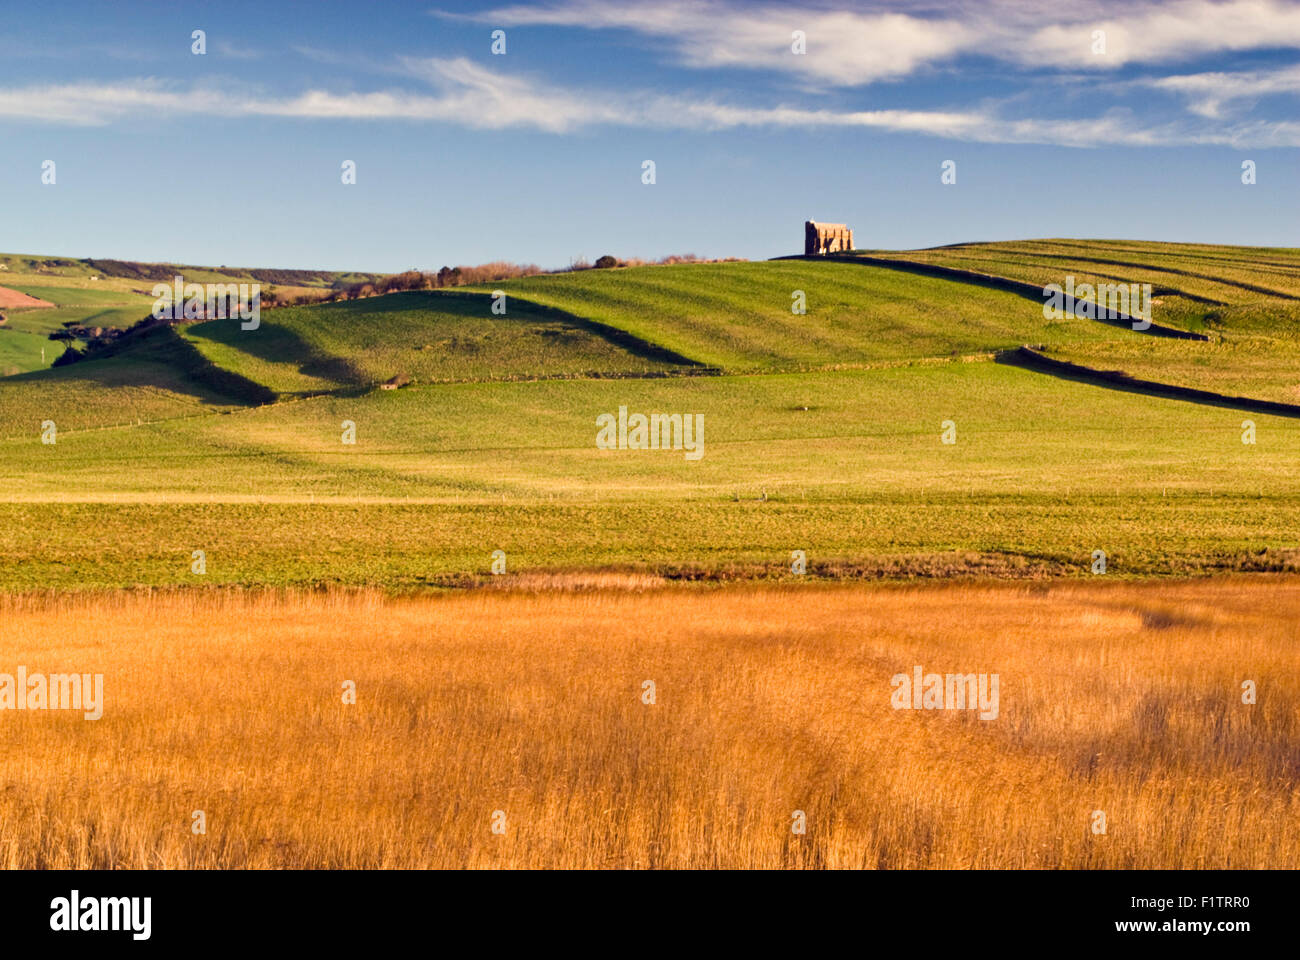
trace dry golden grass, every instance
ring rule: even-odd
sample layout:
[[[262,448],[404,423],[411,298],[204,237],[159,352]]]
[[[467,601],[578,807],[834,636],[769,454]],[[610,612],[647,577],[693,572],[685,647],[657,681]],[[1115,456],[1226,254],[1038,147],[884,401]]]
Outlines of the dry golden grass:
[[[108,706],[98,722],[65,712],[0,712],[0,864],[9,867],[1300,867],[1300,685],[1295,624],[1300,621],[1300,579],[1239,579],[1194,582],[812,587],[656,588],[635,582],[591,590],[479,590],[435,597],[387,598],[380,594],[117,593],[68,598],[12,597],[0,600],[0,671],[102,671]],[[965,712],[891,710],[889,678],[920,663],[928,670],[1000,674],[1000,718],[985,722]],[[1241,704],[1240,681],[1257,681],[1258,704]],[[206,811],[207,835],[191,834],[191,811]],[[807,812],[807,835],[791,835],[793,810]],[[356,681],[357,704],[342,703],[341,681]],[[1088,829],[1096,809],[1109,819],[1104,837]],[[506,834],[490,832],[494,810],[506,811]],[[640,700],[645,679],[656,682],[656,704]]]

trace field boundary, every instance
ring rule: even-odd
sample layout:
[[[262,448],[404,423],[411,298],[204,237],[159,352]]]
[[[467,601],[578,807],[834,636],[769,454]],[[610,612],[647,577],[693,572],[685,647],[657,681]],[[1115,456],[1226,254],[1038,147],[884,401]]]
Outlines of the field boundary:
[[[1112,266],[1140,268],[1212,282],[1269,297],[1292,300],[1299,299],[1296,295],[1262,286],[1201,273],[1173,266],[1160,266],[1154,263],[1118,260],[1082,255],[1049,253],[1023,249],[1006,251],[1010,254],[1040,259],[1074,261]],[[1210,305],[1229,306],[1225,302],[1171,288],[1172,293],[1185,298]],[[1294,268],[1294,265],[1273,263],[1282,269]],[[990,248],[981,248],[977,251],[967,246],[966,252],[982,252]],[[1174,253],[1170,256],[1188,256]]]
[[[813,256],[793,255],[772,259],[783,260],[826,261],[876,266],[977,285],[1014,293],[1041,305],[1044,299],[1042,287],[1025,281],[934,264],[901,259],[829,254]],[[1163,325],[1152,322],[1146,330],[1132,330],[1133,318],[1120,313],[1114,319],[1093,318],[1092,321],[1146,335],[1188,340],[1209,341],[1210,336]]]
[[[1138,268],[1192,278],[1220,284],[1264,296],[1285,299],[1299,299],[1295,295],[1265,287],[1234,280],[1229,280],[1172,266],[1159,266],[1155,264],[1060,254],[1033,253],[1028,255],[1044,259],[1061,260],[1111,266]],[[1177,295],[1206,304],[1222,306],[1230,305],[1224,302],[1176,289]]]
[[[10,287],[0,286],[0,308],[7,309],[44,309],[57,308],[55,303],[39,298],[34,297],[21,291]]]
[[[998,354],[996,362],[1012,365],[1063,378],[1126,391],[1217,406],[1289,417],[1300,418],[1300,405],[1245,397],[1239,397],[1133,377],[1121,371],[1106,371],[1050,357],[1028,346],[1023,346]]]
[[[1173,296],[1206,306],[1217,307],[1225,307],[1235,305],[1230,302],[1219,300],[1178,288],[1165,283],[1153,283],[1153,297]],[[1121,276],[1114,272],[1103,272],[1098,268],[1086,270],[1089,276],[1118,283],[1131,283],[1130,278]],[[957,258],[974,263],[980,263],[992,258],[968,256]],[[1154,271],[1163,269],[1143,264],[1118,263],[1119,266],[1147,266]],[[1028,266],[1044,268],[1049,265],[1036,262],[1024,264]],[[1072,258],[1061,255],[1060,259],[1071,262]],[[953,269],[968,269],[964,267],[953,267]],[[1162,272],[1178,272],[1168,270]],[[1042,255],[1045,260],[1048,255]]]

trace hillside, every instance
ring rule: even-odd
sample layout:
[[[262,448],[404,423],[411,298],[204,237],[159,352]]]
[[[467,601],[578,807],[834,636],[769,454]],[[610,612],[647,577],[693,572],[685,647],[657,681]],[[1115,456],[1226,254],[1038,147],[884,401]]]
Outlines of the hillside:
[[[616,327],[703,363],[730,372],[764,372],[874,365],[992,353],[1024,343],[1053,344],[1136,335],[1100,325],[1048,321],[1013,294],[872,267],[813,261],[771,261],[763,263],[726,263],[586,271],[506,281],[480,290],[500,289],[519,300],[551,306]],[[807,313],[793,313],[796,291],[803,291]]]
[[[1061,281],[1064,273],[1073,273],[1079,282],[1152,282],[1155,295],[1166,299],[1166,313],[1174,316],[1186,311],[1193,317],[1199,306],[1225,306],[1273,298],[1300,299],[1300,248],[1241,247],[1114,240],[1076,240],[1048,239],[986,243],[968,243],[910,251],[860,251],[867,256],[884,256],[944,265],[1030,281],[1037,285]]]
[[[685,370],[692,365],[626,337],[610,339],[614,331],[598,332],[578,318],[522,304],[502,315],[493,315],[487,297],[444,292],[407,292],[360,300],[263,311],[258,331],[242,331],[238,322],[215,320],[182,328],[182,335],[212,362],[282,394],[322,392],[347,387],[370,387],[396,377],[427,383],[478,380],[538,379],[560,377],[651,375]]]
[[[1172,341],[1097,322],[1043,320],[1040,301],[1014,292],[876,265],[792,260],[595,270],[505,282],[507,314],[492,315],[490,290],[431,291],[264,312],[259,330],[241,331],[236,320],[149,329],[116,344],[115,355],[0,380],[0,588],[194,583],[186,559],[199,545],[210,553],[206,584],[383,584],[391,588],[478,582],[493,548],[508,551],[513,570],[637,569],[685,579],[786,578],[792,549],[807,551],[810,576],[828,578],[1088,575],[1094,550],[1105,550],[1115,576],[1300,568],[1296,419],[1016,367],[1012,350],[1026,343],[1103,368],[1134,367],[1164,381],[1265,393],[1293,380],[1296,354],[1240,347],[1246,334],[1282,343],[1297,319],[1283,297],[1232,304],[1233,337]],[[702,415],[705,455],[691,462],[681,452],[597,449],[596,418],[620,409]],[[41,443],[43,421],[58,422],[58,444]],[[790,313],[793,290],[805,291],[807,314]],[[413,381],[397,392],[376,387],[397,374]],[[1242,421],[1254,421],[1259,442],[1242,444]]]
[[[180,274],[192,282],[259,282],[263,284],[305,287],[326,287],[376,279],[379,275],[360,272],[217,266],[203,266],[168,263],[157,263],[97,258],[74,258],[16,254],[0,254],[0,276],[29,275],[88,281],[93,277],[101,281],[124,280],[139,286],[146,283],[165,282]]]
[[[1046,343],[1044,352],[1051,357],[1105,371],[1116,371],[1141,379],[1276,402],[1300,403],[1300,248],[1258,248],[1100,240],[1041,240],[995,243],[976,243],[909,251],[858,251],[865,263],[883,258],[1023,281],[1040,288],[1048,283],[1064,284],[1068,274],[1078,283],[1151,283],[1154,322],[1201,333],[1205,341],[1120,336],[1099,340]]]
[[[516,280],[461,291],[414,292],[356,301],[266,311],[256,336],[240,330],[237,322],[217,321],[185,327],[182,334],[208,359],[283,394],[377,384],[399,374],[421,383],[464,380],[645,375],[704,368],[729,372],[843,368],[992,353],[1024,343],[1060,344],[1116,337],[1113,327],[1045,321],[1014,295],[911,277],[892,271],[832,263],[728,263],[594,270]],[[497,288],[506,292],[505,315],[492,314],[490,293]],[[807,313],[792,314],[792,293],[802,289]]]
[[[208,267],[85,258],[0,254],[0,287],[54,304],[54,308],[6,307],[0,303],[8,322],[0,327],[0,378],[49,367],[64,352],[65,343],[48,339],[50,333],[68,325],[124,329],[149,314],[153,306],[152,286],[181,274],[193,283],[260,283],[287,295],[313,291],[325,292],[333,287],[373,279],[375,275],[346,272]],[[72,346],[83,345],[74,339]]]
[[[0,285],[54,305],[50,307],[27,307],[5,308],[7,322],[0,330],[0,377],[49,367],[64,351],[65,343],[50,340],[48,335],[71,323],[92,327],[126,327],[149,313],[154,299],[131,289],[125,281],[109,281],[103,284],[86,279],[7,272],[1,272]]]
[[[841,262],[789,262],[657,266],[540,276],[454,291],[426,291],[266,311],[256,333],[243,331],[237,322],[220,320],[184,326],[180,332],[207,360],[283,395],[373,386],[394,377],[425,383],[474,380],[646,375],[705,370],[730,373],[865,367],[966,357],[988,358],[1026,342],[1051,348],[1145,339],[1138,333],[1101,324],[1046,320],[1015,294]],[[505,315],[493,314],[491,292],[505,291]],[[792,312],[796,291],[801,292],[805,313]]]

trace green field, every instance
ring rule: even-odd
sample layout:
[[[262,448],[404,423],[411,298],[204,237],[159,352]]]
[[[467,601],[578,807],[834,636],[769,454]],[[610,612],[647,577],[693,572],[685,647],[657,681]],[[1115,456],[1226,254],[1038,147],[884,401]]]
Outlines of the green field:
[[[1058,378],[996,361],[1000,351],[1026,342],[1106,370],[1121,365],[1163,382],[1193,380],[1202,389],[1266,393],[1295,368],[1254,369],[1223,342],[1170,341],[1087,321],[1044,322],[1039,304],[1013,294],[874,266],[785,261],[589,271],[506,282],[507,314],[491,314],[489,291],[411,293],[335,304],[264,311],[255,332],[226,320],[153,331],[111,357],[0,380],[0,590],[186,584],[449,586],[486,579],[493,549],[506,550],[511,570],[639,569],[690,579],[790,577],[790,551],[805,550],[812,578],[1088,575],[1094,550],[1106,552],[1109,576],[1300,568],[1300,421]],[[703,457],[689,461],[682,450],[597,450],[596,417],[619,410],[703,415]],[[1246,302],[1230,309],[1240,334],[1281,340],[1296,316]],[[414,381],[398,391],[374,387],[398,373]],[[190,573],[192,550],[209,557],[205,576]],[[790,314],[791,291],[807,295],[807,314]],[[40,441],[45,420],[58,424],[57,444]],[[1255,423],[1255,444],[1241,442],[1245,419]],[[950,420],[956,443],[940,440]]]
[[[12,308],[4,310],[8,321],[0,330],[0,375],[8,376],[49,367],[64,351],[66,344],[48,339],[50,333],[60,329],[68,322],[94,327],[126,327],[148,314],[153,300],[125,289],[87,287],[79,284],[87,281],[69,281],[15,273],[0,273],[0,285],[55,304],[54,308]]]
[[[863,251],[865,256],[907,260],[1028,282],[1035,285],[1064,284],[1068,274],[1078,283],[1151,283],[1154,322],[1197,332],[1209,338],[1204,342],[1114,336],[1108,341],[1045,344],[1049,355],[1102,370],[1119,370],[1134,377],[1270,401],[1300,403],[1300,353],[1296,352],[1300,329],[1300,250],[1285,248],[1254,248],[1109,240],[1041,240],[968,244],[911,251]]]
[[[1048,355],[1102,370],[1120,370],[1134,377],[1243,397],[1300,405],[1300,302],[1274,302],[1219,308],[1215,320],[1223,323],[1223,333],[1212,333],[1210,342],[1149,338],[1141,338],[1085,343],[1080,342],[1049,346]]]
[[[0,253],[0,285],[15,286],[7,280],[30,276],[36,282],[56,282],[60,284],[123,288],[149,288],[154,282],[169,281],[177,274],[182,274],[190,282],[259,282],[269,285],[319,286],[327,287],[336,282],[346,284],[375,278],[375,274],[314,270],[286,270],[222,266],[202,266],[167,263],[143,263],[135,261]]]
[[[0,378],[50,366],[65,350],[64,344],[46,339],[49,330],[31,329],[45,326],[38,321],[27,319],[28,311],[9,311],[9,323],[0,328]]]
[[[1055,344],[1117,336],[1115,327],[1076,321],[1048,321],[1013,294],[878,268],[826,262],[780,261],[761,263],[726,263],[594,271],[534,277],[495,285],[510,296],[554,307],[616,327],[697,361],[732,373],[860,366],[987,353],[1025,343]],[[796,290],[805,293],[806,314],[792,313]]]
[[[864,253],[945,265],[1028,281],[1038,285],[1061,281],[1068,272],[1081,282],[1151,282],[1157,295],[1201,297],[1221,305],[1251,302],[1266,298],[1300,298],[1300,249],[1159,243],[1119,240],[1046,240],[962,244],[911,251],[868,251]]]
[[[238,322],[216,320],[187,327],[182,334],[209,360],[282,394],[308,393],[379,384],[398,375],[421,383],[498,379],[537,379],[555,377],[644,375],[679,370],[684,366],[633,353],[567,319],[524,305],[495,316],[486,297],[429,292],[406,292],[370,299],[265,311],[257,331],[244,331]]]
[[[371,279],[371,275],[322,271],[262,271],[225,267],[216,268],[11,254],[0,254],[0,285],[55,304],[55,308],[17,308],[6,310],[8,321],[0,330],[0,378],[47,368],[65,351],[65,343],[48,340],[49,334],[71,323],[91,328],[125,329],[149,314],[155,302],[151,292],[154,284],[181,274],[192,283],[264,282],[268,290],[276,290],[276,282],[309,288],[328,289],[332,284]],[[85,346],[81,341],[73,341],[73,346]]]

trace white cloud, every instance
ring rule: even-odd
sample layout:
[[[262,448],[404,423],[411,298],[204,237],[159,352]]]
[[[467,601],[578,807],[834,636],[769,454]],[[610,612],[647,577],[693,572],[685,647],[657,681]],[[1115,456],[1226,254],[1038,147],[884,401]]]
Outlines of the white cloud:
[[[652,2],[573,0],[550,7],[512,6],[486,13],[476,19],[506,26],[531,24],[606,29],[626,29],[670,41],[683,63],[695,67],[745,67],[789,70],[826,83],[859,84],[910,73],[926,62],[947,57],[979,39],[968,26],[957,22],[925,19],[897,12],[862,13],[818,11],[671,0]],[[800,56],[791,52],[792,31],[805,31],[809,52]]]
[[[905,76],[964,55],[988,56],[1026,68],[1111,70],[1132,63],[1161,63],[1210,52],[1281,48],[1300,49],[1300,5],[1282,0],[1174,0],[1160,3],[1138,0],[1084,0],[1063,4],[1000,0],[930,4],[910,2],[867,2],[848,12],[713,0],[569,0],[547,6],[507,5],[474,18],[501,26],[548,25],[598,29],[627,29],[666,42],[681,63],[693,67],[738,67],[786,71],[820,84],[854,86]],[[792,30],[807,34],[807,54],[795,56],[790,49]],[[1094,30],[1106,31],[1105,55],[1093,54]]]
[[[402,58],[398,61],[401,72],[426,82],[439,92],[435,95],[401,92],[335,94],[315,90],[287,100],[250,100],[242,104],[243,111],[251,115],[352,119],[395,119],[448,122],[467,127],[494,129],[525,126],[553,133],[567,132],[583,126],[621,121],[620,110],[599,100],[525,79],[495,73],[463,57],[451,60]]]
[[[1107,70],[1134,64],[1163,64],[1214,53],[1275,49],[1300,49],[1300,5],[1274,0],[1183,0],[1159,4],[1099,4],[1094,16],[1037,26],[1028,36],[1004,37],[997,55],[1026,67]],[[1105,33],[1105,54],[1092,53],[1092,34],[1096,29]]]
[[[1263,96],[1283,94],[1300,95],[1300,65],[1272,71],[1239,72],[1235,73],[1217,72],[1172,76],[1143,81],[1144,85],[1181,94],[1187,97],[1192,111],[1204,117],[1218,118],[1223,116],[1226,106]]]
[[[17,88],[0,88],[0,116],[78,125],[101,125],[128,115],[159,111],[168,112],[203,113],[222,112],[228,107],[228,99],[222,94],[197,90],[181,92],[168,91],[155,79],[143,79],[122,84],[90,84],[42,85]]]
[[[617,108],[598,99],[496,74],[470,61],[452,60],[402,61],[402,71],[423,80],[438,90],[435,95],[400,90],[362,93],[310,90],[291,97],[267,97],[228,87],[197,87],[186,90],[170,89],[154,78],[105,85],[84,83],[0,89],[0,116],[79,125],[101,125],[129,115],[159,113],[355,120],[400,120],[445,122],[475,128],[527,127],[558,133],[593,124],[619,122],[625,119]]]
[[[1300,123],[1257,123],[1224,126],[1218,123],[1148,125],[1124,111],[1083,119],[1006,118],[987,108],[963,110],[843,110],[785,105],[759,106],[722,103],[711,99],[646,92],[620,93],[572,90],[545,85],[526,78],[499,74],[471,61],[403,58],[394,64],[393,71],[428,84],[434,93],[393,90],[360,93],[313,90],[282,98],[230,87],[169,88],[152,78],[106,85],[88,83],[0,88],[0,117],[79,125],[101,125],[132,116],[206,115],[230,118],[262,117],[358,121],[393,120],[442,123],[478,129],[530,129],[559,134],[602,125],[710,131],[748,127],[776,129],[853,128],[919,134],[972,142],[1057,144],[1063,146],[1217,144],[1237,146],[1300,146]]]

